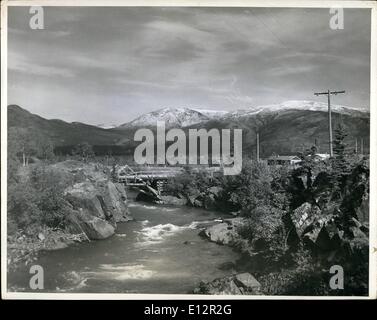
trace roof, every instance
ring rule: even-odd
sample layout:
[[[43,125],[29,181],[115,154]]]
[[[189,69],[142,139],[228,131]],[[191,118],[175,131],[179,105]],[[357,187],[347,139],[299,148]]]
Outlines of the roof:
[[[289,156],[271,156],[267,159],[270,160],[276,160],[274,161],[279,160],[286,161],[297,160],[301,160],[298,156],[294,156],[293,155]]]
[[[329,154],[325,153],[319,153],[315,154],[315,156],[323,158],[328,158],[331,156]]]

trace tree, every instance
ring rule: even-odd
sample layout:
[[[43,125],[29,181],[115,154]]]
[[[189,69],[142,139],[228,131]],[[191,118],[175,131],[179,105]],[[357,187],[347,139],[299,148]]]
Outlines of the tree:
[[[117,173],[117,165],[115,161],[114,161],[112,165],[111,174],[111,178],[113,182],[117,182],[118,178]]]
[[[272,176],[269,168],[265,163],[259,162],[249,162],[244,163],[241,174],[236,176],[224,176],[222,179],[222,185],[224,189],[224,192],[227,196],[227,201],[237,210],[241,210],[244,215],[249,216],[258,206],[271,204],[273,193],[271,186]]]
[[[51,140],[40,133],[32,129],[28,128],[20,128],[12,127],[8,129],[8,159],[14,159],[18,158],[22,159],[22,165],[26,167],[29,163],[30,157],[34,156],[40,158],[38,159],[47,160],[51,159],[54,155],[54,148],[53,144]]]
[[[39,138],[36,144],[37,153],[37,157],[43,160],[49,160],[53,158],[54,156],[54,146],[52,142],[52,141],[45,137],[39,137]]]
[[[92,147],[89,143],[85,142],[78,144],[73,150],[71,154],[80,158],[84,161],[87,162],[90,157],[91,159],[95,155]]]
[[[340,122],[335,129],[335,138],[333,142],[334,146],[333,151],[334,149],[334,157],[331,162],[332,166],[332,172],[334,188],[334,198],[340,198],[342,190],[344,186],[347,175],[351,172],[351,165],[348,160],[347,145],[345,142],[345,138],[347,137],[346,127]]]
[[[33,134],[32,130],[27,128],[19,128],[11,127],[8,131],[8,138],[9,136],[8,144],[8,148],[10,152],[18,157],[18,156],[22,157],[22,165],[27,166],[29,162],[30,157],[37,154],[37,148],[36,143],[35,134]]]

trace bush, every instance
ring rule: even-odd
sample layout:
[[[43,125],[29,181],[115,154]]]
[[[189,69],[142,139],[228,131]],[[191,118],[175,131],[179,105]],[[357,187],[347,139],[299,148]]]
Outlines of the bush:
[[[11,228],[10,231],[20,229],[24,230],[35,225],[44,225],[55,228],[61,226],[68,211],[67,205],[64,199],[64,189],[69,185],[73,183],[68,177],[58,172],[48,169],[44,164],[38,164],[29,170],[25,171],[21,177],[8,183],[8,224]]]
[[[195,171],[188,167],[187,166],[184,173],[170,180],[168,184],[164,188],[164,193],[180,197],[181,196],[188,198],[192,196],[196,196],[202,193],[205,193],[209,187],[214,186],[218,183],[216,179],[211,178],[210,174],[205,170],[201,170]]]
[[[331,294],[325,275],[316,262],[307,251],[302,249],[290,256],[292,265],[287,268],[283,268],[279,271],[266,274],[260,277],[259,280],[262,286],[262,291],[268,295],[327,295]]]
[[[241,210],[243,215],[249,216],[254,209],[260,206],[266,205],[270,205],[273,197],[273,192],[271,185],[272,177],[269,166],[264,163],[245,161],[240,175],[230,176],[225,176],[220,179],[220,184],[224,191],[223,194],[223,200],[229,203],[229,205],[233,207],[237,210]]]

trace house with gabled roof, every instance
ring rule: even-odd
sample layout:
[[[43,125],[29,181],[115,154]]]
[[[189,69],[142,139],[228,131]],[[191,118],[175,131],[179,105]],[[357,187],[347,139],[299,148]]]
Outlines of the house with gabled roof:
[[[285,156],[281,156],[277,155],[278,156],[270,156],[267,160],[268,165],[290,165],[290,166],[299,164],[302,160],[297,156],[289,155]]]

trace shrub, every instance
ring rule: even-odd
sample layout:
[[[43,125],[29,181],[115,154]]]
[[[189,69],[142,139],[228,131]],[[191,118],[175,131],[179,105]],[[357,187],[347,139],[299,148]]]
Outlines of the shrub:
[[[24,173],[23,177],[8,184],[8,215],[9,225],[13,231],[20,229],[25,229],[30,228],[34,225],[45,225],[51,227],[60,227],[67,213],[68,208],[64,198],[64,189],[69,185],[73,183],[69,177],[53,170],[49,169],[43,164],[37,164],[31,169]]]

